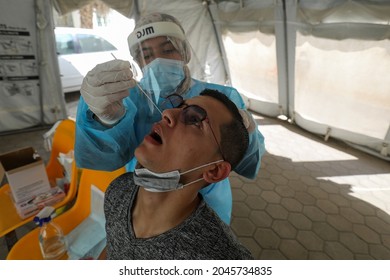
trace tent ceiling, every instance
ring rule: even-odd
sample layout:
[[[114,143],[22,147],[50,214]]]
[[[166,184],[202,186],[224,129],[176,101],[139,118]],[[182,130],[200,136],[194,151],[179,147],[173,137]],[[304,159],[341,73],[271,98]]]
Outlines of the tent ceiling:
[[[73,11],[81,8],[86,5],[95,1],[96,0],[53,0],[53,4],[58,13],[62,15],[66,14]],[[108,6],[124,15],[125,16],[129,17],[132,13],[134,1],[132,0],[125,0],[127,1],[119,0],[99,0],[104,3]]]
[[[320,37],[341,40],[349,37],[366,40],[389,38],[390,34],[387,28],[390,22],[390,8],[388,0],[323,0],[319,1],[307,0],[264,0],[260,1],[256,0],[211,0],[205,1],[199,0],[199,3],[205,2],[217,4],[218,19],[214,18],[215,23],[221,23],[226,27],[237,32],[241,30],[245,32],[251,29],[259,29],[264,33],[270,34],[274,33],[275,21],[277,15],[274,14],[275,6],[282,6],[286,2],[286,9],[298,1],[298,5],[296,27],[298,31],[304,33],[311,32],[315,35]],[[111,8],[116,10],[127,17],[136,19],[148,3],[144,0],[100,0]],[[55,8],[62,15],[81,8],[86,5],[96,0],[52,0]],[[383,26],[373,33],[361,31],[371,27],[363,24],[378,24]],[[331,24],[341,24],[339,23],[354,24],[345,28],[341,32],[334,32],[336,28]],[[165,11],[166,2],[161,1],[161,11]],[[159,10],[160,1],[154,9]]]
[[[359,19],[366,17],[370,19],[375,18],[387,23],[390,22],[390,15],[389,0],[323,0],[319,1],[307,0],[300,0],[298,4],[300,9],[303,11],[311,23],[317,23],[322,22],[329,17],[332,21],[338,20],[340,16],[345,17],[346,13],[350,12],[352,16],[357,17]],[[271,7],[281,4],[283,0],[264,0],[260,1],[256,0],[209,0],[203,2],[213,3],[217,3],[220,10],[225,14],[245,11],[250,12],[248,17],[236,18],[229,17],[222,20],[261,20],[265,11]],[[138,3],[142,3],[142,0],[99,0],[113,9],[128,17],[134,12],[134,6]],[[52,0],[55,9],[61,14],[65,14],[78,9],[90,3],[94,2],[94,0]],[[365,7],[361,11],[355,14],[356,7]],[[286,2],[295,2],[298,0],[284,0]]]

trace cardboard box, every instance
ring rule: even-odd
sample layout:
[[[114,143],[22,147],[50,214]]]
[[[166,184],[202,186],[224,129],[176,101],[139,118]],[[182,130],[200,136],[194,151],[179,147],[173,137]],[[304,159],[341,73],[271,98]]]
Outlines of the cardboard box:
[[[4,172],[9,183],[13,198],[15,203],[20,203],[24,201],[32,199],[40,194],[50,191],[50,185],[43,160],[41,158],[32,147],[28,147],[0,155],[0,174]]]

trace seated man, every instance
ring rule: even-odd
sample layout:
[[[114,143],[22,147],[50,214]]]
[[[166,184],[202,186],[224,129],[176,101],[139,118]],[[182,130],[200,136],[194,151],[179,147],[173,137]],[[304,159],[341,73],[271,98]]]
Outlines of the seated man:
[[[126,173],[114,180],[107,189],[104,204],[106,220],[107,245],[100,257],[110,259],[253,259],[249,251],[239,243],[231,230],[205,202],[198,191],[208,185],[225,179],[243,157],[248,145],[248,134],[238,109],[226,96],[217,91],[205,89],[199,96],[184,101],[180,96],[174,95],[168,98],[174,108],[164,111],[160,122],[154,124],[150,133],[134,152],[139,164],[133,173]]]

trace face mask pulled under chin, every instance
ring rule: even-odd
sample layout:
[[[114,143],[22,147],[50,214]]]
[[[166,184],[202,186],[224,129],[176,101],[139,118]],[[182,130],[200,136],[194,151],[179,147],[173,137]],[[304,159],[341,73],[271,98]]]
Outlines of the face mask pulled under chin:
[[[143,188],[147,191],[152,192],[165,192],[177,190],[200,181],[204,178],[200,178],[191,182],[184,184],[180,183],[180,176],[194,171],[207,166],[223,161],[224,160],[219,160],[206,164],[197,167],[181,173],[177,170],[172,171],[163,173],[156,173],[151,171],[146,168],[140,168],[135,170],[133,175],[135,184]]]
[[[159,97],[166,97],[169,95],[174,93],[185,77],[184,66],[184,62],[177,60],[160,58],[156,58],[142,69],[143,77],[140,82],[141,88],[151,94],[154,94],[156,104],[158,103]]]

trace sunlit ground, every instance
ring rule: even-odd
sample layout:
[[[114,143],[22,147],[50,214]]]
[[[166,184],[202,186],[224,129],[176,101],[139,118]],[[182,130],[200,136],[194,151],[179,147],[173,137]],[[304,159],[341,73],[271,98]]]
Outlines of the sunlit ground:
[[[371,204],[390,214],[390,171],[376,165],[378,164],[371,165],[365,159],[364,161],[356,157],[353,152],[353,148],[346,146],[346,150],[341,150],[339,146],[335,146],[327,143],[319,136],[307,137],[306,133],[299,134],[289,129],[291,125],[286,122],[286,125],[263,125],[258,127],[266,138],[266,149],[268,153],[277,156],[290,159],[292,163],[300,163],[306,168],[310,170],[312,176],[319,180],[332,182],[341,186],[348,186],[349,195]],[[261,122],[261,117],[256,118]],[[368,158],[372,157],[367,155]]]

